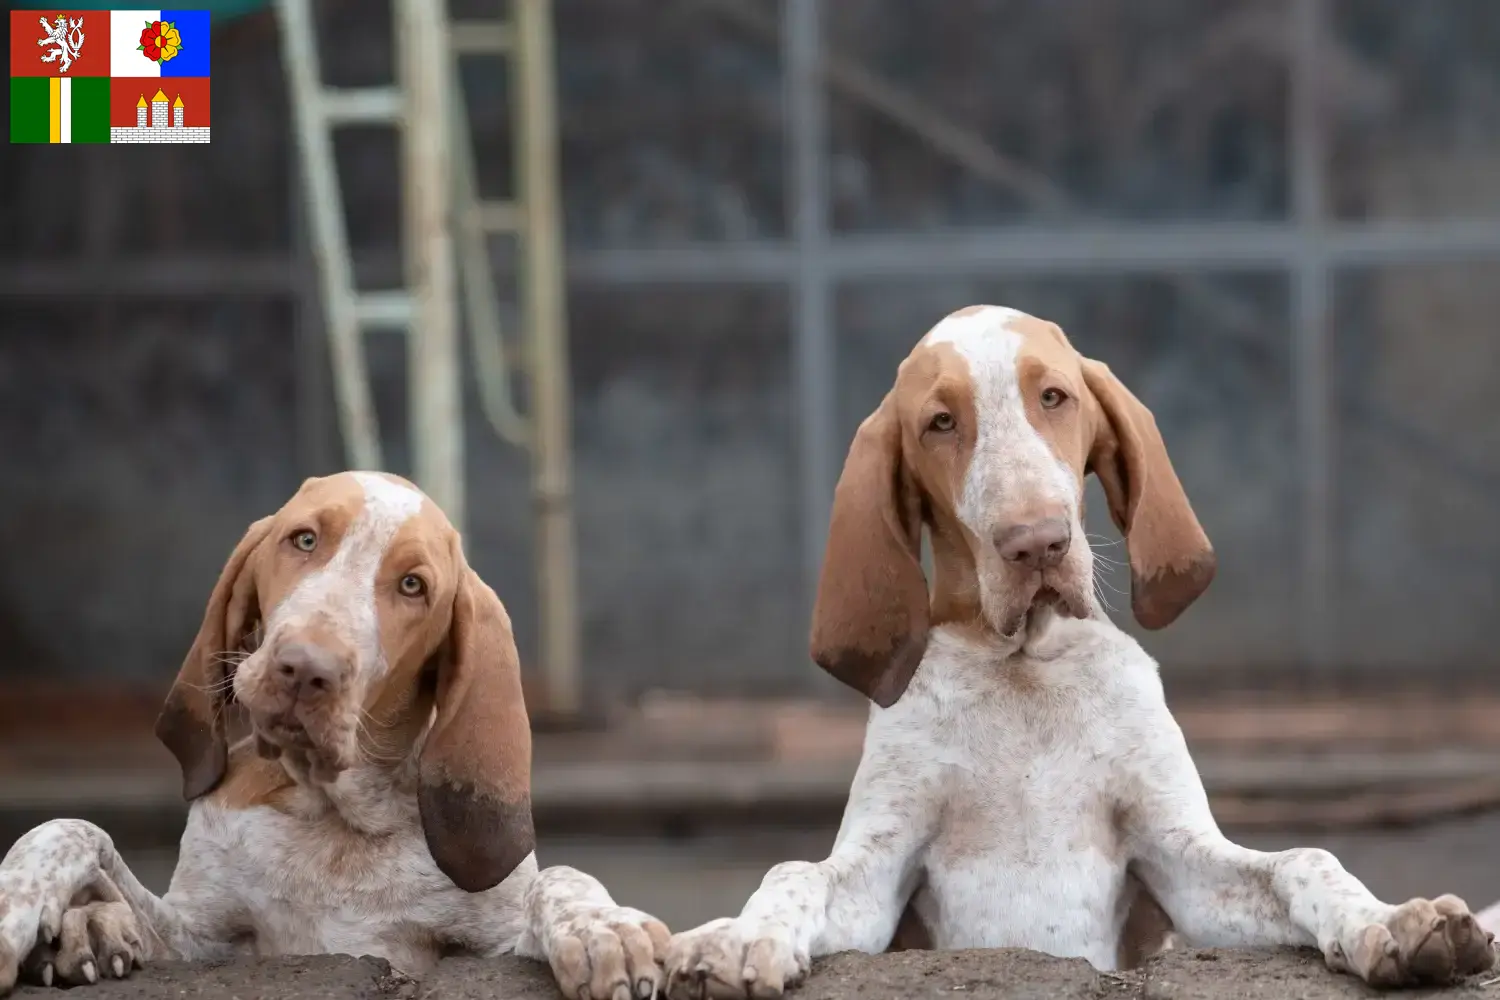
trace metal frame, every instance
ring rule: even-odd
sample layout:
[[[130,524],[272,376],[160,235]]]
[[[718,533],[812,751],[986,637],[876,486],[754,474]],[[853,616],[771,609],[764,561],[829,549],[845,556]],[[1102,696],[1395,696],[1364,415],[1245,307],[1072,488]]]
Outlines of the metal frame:
[[[413,477],[461,529],[466,515],[463,389],[457,296],[460,286],[475,354],[481,410],[501,439],[530,450],[536,511],[538,584],[547,710],[566,717],[581,710],[568,385],[551,0],[514,0],[511,21],[449,21],[445,0],[393,0],[399,81],[392,87],[336,90],[322,86],[311,0],[278,0],[286,65],[296,116],[296,150],[310,212],[345,453],[356,468],[383,468],[363,349],[363,332],[382,325],[406,333]],[[359,288],[388,287],[390,280],[360,282],[348,244],[330,129],[353,121],[394,126],[401,132],[404,272],[399,288],[370,292]],[[514,202],[481,199],[458,58],[467,55],[507,55],[512,78],[518,192]],[[516,410],[487,240],[490,235],[512,235],[519,245],[522,273],[520,305],[529,337],[526,363],[535,397],[530,421]],[[305,329],[299,331],[299,349],[310,351]],[[307,290],[299,285],[298,304],[307,305]],[[294,208],[294,231],[305,221]]]
[[[702,0],[704,6],[779,42],[784,70],[788,137],[789,240],[574,252],[565,261],[572,280],[621,285],[736,282],[784,285],[792,293],[793,381],[800,415],[797,439],[805,578],[810,596],[816,581],[840,450],[833,410],[836,363],[833,293],[841,281],[899,276],[1200,274],[1270,270],[1290,277],[1293,291],[1293,380],[1299,452],[1300,512],[1301,654],[1310,668],[1327,671],[1338,665],[1332,472],[1336,437],[1330,352],[1330,286],[1340,268],[1500,258],[1500,225],[1493,221],[1337,223],[1326,208],[1327,126],[1321,75],[1327,0],[1287,0],[1293,213],[1287,222],[1146,224],[1077,221],[1066,229],[1027,227],[917,234],[842,236],[831,234],[827,188],[828,124],[824,84],[838,88],[928,141],[940,153],[1053,208],[1063,196],[950,122],[936,123],[915,99],[826,47],[820,22],[824,0],[783,0],[779,34],[757,7],[734,0]],[[305,267],[283,258],[193,259],[114,266],[100,278],[78,283],[79,267],[23,263],[0,274],[0,295],[126,298],[146,288],[159,297],[163,285],[144,276],[172,272],[169,295],[196,296],[295,297],[306,293]],[[520,175],[541,209],[556,219],[558,192],[537,189],[555,174],[549,55],[526,65],[521,91],[537,104],[533,124],[552,151],[522,161]],[[566,442],[568,404],[562,339],[548,341],[552,375],[538,385],[536,434]],[[560,329],[563,319],[561,244],[546,246],[529,266],[552,272],[529,304]],[[537,498],[543,517],[567,500],[566,459],[537,472]],[[576,661],[576,619],[543,623],[545,655]],[[388,258],[354,261],[358,286],[387,284],[400,273],[399,261]],[[545,0],[520,0],[517,32],[547,33]],[[571,525],[565,538],[545,526],[542,534],[572,554]],[[543,594],[567,584],[543,571]]]
[[[1064,231],[1033,227],[979,228],[936,233],[830,237],[825,244],[823,268],[829,283],[871,278],[982,275],[1087,275],[1200,274],[1269,270],[1290,273],[1296,265],[1303,235],[1295,223],[1127,223],[1072,227]],[[8,299],[70,297],[276,298],[292,297],[299,284],[296,262],[281,255],[237,256],[194,255],[139,262],[111,262],[81,283],[79,264],[19,261],[0,271],[0,295]],[[799,258],[795,239],[572,251],[564,259],[568,279],[584,284],[645,285],[744,283],[789,285],[798,275]],[[1495,221],[1440,220],[1343,224],[1327,222],[1321,229],[1321,253],[1328,271],[1359,267],[1500,258],[1500,224]],[[360,286],[397,280],[402,269],[394,254],[368,254],[353,261]],[[149,276],[171,273],[171,288],[150,289]]]
[[[796,392],[802,529],[804,605],[812,607],[824,549],[837,465],[836,443],[834,291],[828,268],[829,218],[826,99],[822,79],[821,0],[784,0],[782,43],[785,97],[789,131],[788,154],[790,231],[794,234],[795,267],[792,272],[794,385]]]
[[[541,653],[547,679],[546,706],[559,717],[577,714],[582,705],[571,467],[571,402],[568,372],[565,288],[551,0],[512,0],[517,45],[513,60],[518,106],[518,187],[526,227],[523,243],[523,308],[530,334],[529,368],[532,390],[531,436],[533,499],[536,506],[536,557]]]
[[[453,144],[457,138],[451,129],[450,101],[451,56],[445,5],[435,0],[395,0],[397,66],[405,105],[401,131],[403,229],[411,321],[407,329],[407,370],[409,387],[413,477],[458,527],[465,523],[464,422],[457,301],[458,279],[454,247]]]
[[[1335,422],[1330,319],[1331,276],[1326,248],[1326,128],[1320,61],[1324,46],[1325,0],[1294,0],[1288,23],[1290,60],[1291,179],[1297,244],[1293,259],[1293,390],[1299,451],[1298,466],[1301,489],[1300,638],[1302,660],[1315,673],[1335,668],[1337,653],[1334,552],[1333,479]]]

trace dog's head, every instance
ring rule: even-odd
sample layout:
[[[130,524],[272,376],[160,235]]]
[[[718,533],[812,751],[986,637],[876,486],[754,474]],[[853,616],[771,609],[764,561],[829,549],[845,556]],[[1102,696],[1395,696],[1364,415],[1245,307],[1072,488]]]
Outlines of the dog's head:
[[[900,366],[894,387],[857,432],[837,487],[812,630],[812,656],[823,668],[883,706],[892,705],[906,688],[925,651],[928,627],[933,623],[967,622],[1004,637],[1017,637],[1058,613],[1081,618],[1093,613],[1093,554],[1083,534],[1084,478],[1096,474],[1129,550],[1134,615],[1145,628],[1164,628],[1203,592],[1214,576],[1215,556],[1171,465],[1153,416],[1103,364],[1080,356],[1056,325],[1002,307],[972,306],[953,313],[928,332]],[[923,524],[930,529],[936,576],[931,596],[919,561]]]
[[[167,699],[156,732],[182,765],[186,798],[196,799],[219,785],[228,764],[224,709],[231,700],[243,706],[260,753],[280,759],[299,780],[330,783],[352,766],[416,753],[419,805],[426,839],[438,865],[459,887],[476,892],[501,882],[534,848],[529,789],[531,742],[510,622],[501,601],[467,564],[457,532],[434,504],[404,479],[377,473],[346,473],[307,481],[280,511],[253,524],[230,556],[210,597],[201,627]]]

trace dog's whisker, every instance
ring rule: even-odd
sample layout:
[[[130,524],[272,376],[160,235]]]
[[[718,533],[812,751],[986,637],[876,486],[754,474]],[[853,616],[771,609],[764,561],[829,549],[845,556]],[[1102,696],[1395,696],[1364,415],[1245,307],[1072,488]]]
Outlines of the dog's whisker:
[[[1128,596],[1129,592],[1115,585],[1107,575],[1096,576],[1096,584],[1113,592],[1121,596]]]
[[[1093,591],[1096,599],[1105,610],[1112,614],[1117,613],[1117,609],[1111,604],[1101,585],[1104,579],[1096,575],[1093,581]]]
[[[1091,549],[1094,560],[1100,563],[1113,567],[1121,567],[1127,565],[1127,562],[1112,557],[1100,551],[1091,544]]]
[[[379,723],[372,719],[366,711],[361,711],[356,720],[356,727],[360,737],[358,744],[362,756],[368,762],[378,764],[398,764],[407,757],[399,742],[389,743],[384,741],[378,731]]]

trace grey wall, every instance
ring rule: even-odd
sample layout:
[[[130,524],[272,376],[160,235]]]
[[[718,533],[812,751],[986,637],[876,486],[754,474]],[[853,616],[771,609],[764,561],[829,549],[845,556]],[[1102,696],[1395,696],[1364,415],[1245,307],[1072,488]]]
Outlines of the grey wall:
[[[248,522],[278,505],[306,474],[338,466],[323,353],[299,348],[298,323],[319,321],[289,301],[118,299],[8,297],[0,314],[0,669],[8,677],[113,674],[155,684],[176,669],[219,565]],[[606,286],[575,281],[569,290],[584,643],[590,690],[602,698],[659,685],[731,692],[808,688],[799,574],[788,295],[780,286]],[[1274,220],[1287,213],[1284,24],[1266,2],[951,0],[918,19],[903,0],[829,3],[831,44],[892,76],[1065,192],[1081,214],[1117,219]],[[851,283],[837,293],[840,433],[846,437],[881,396],[900,357],[935,318],[970,301],[1004,302],[1059,320],[1083,350],[1108,361],[1154,409],[1199,512],[1221,553],[1221,577],[1181,625],[1150,641],[1172,669],[1240,682],[1295,667],[1296,495],[1288,282],[1279,273],[1206,279],[985,278]],[[1494,263],[1347,274],[1337,283],[1341,640],[1354,673],[1495,667],[1482,631],[1499,597]],[[560,0],[558,20],[567,229],[572,250],[784,236],[782,106],[775,46],[688,1]],[[258,15],[228,25],[215,36],[213,145],[148,150],[7,148],[0,225],[4,261],[75,263],[80,286],[111,260],[292,252],[285,100],[273,20]],[[1340,0],[1327,65],[1335,96],[1332,200],[1341,219],[1500,215],[1491,126],[1500,110],[1500,10],[1487,0]],[[835,221],[840,232],[916,231],[975,224],[1070,222],[961,171],[879,116],[836,93],[830,103]],[[491,438],[470,399],[470,550],[513,611],[525,654],[535,650],[526,460]],[[394,139],[365,129],[339,139],[354,244],[388,273],[399,221]],[[323,3],[329,83],[353,85],[390,77],[387,7],[366,0]],[[510,183],[506,82],[493,64],[465,69],[486,192],[503,193]],[[371,351],[392,468],[405,471],[402,341],[376,334]],[[777,4],[746,0],[774,25]]]

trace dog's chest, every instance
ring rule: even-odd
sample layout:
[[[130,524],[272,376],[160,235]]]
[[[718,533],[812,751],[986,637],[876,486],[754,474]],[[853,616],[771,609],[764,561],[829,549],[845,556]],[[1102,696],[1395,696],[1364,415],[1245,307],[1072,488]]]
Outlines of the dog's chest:
[[[267,807],[234,809],[196,808],[183,841],[183,858],[173,885],[184,877],[214,881],[231,902],[239,938],[247,948],[261,955],[333,953],[377,955],[405,970],[420,970],[437,959],[448,940],[448,930],[466,916],[476,897],[459,891],[436,867],[416,829],[374,838],[355,834],[333,817],[314,821],[290,816]]]
[[[1126,857],[1112,780],[1109,722],[1099,695],[1078,684],[1051,687],[1023,682],[979,693],[969,708],[933,727],[944,768],[941,817],[923,860],[923,881],[914,902],[938,948],[1027,946],[1056,955],[1085,957],[1102,968],[1115,964],[1117,936],[1127,906]]]

